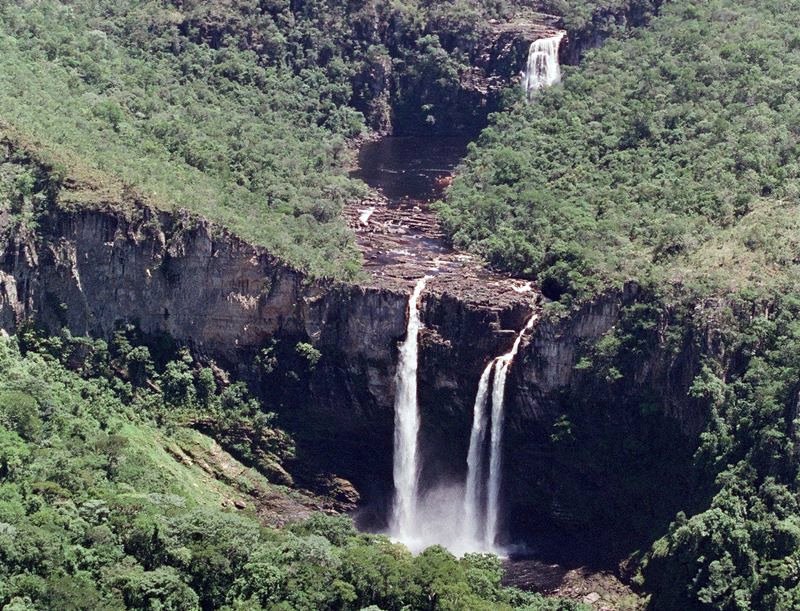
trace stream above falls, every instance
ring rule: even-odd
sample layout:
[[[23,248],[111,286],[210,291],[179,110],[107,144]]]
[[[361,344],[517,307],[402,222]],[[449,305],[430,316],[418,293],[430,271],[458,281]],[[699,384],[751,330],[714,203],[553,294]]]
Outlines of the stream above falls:
[[[448,292],[470,302],[493,306],[530,301],[536,298],[531,282],[491,271],[476,256],[458,250],[449,243],[431,204],[443,196],[459,164],[465,158],[470,138],[465,136],[389,137],[362,143],[358,156],[358,166],[350,172],[351,178],[362,180],[371,190],[366,198],[348,203],[344,215],[364,256],[364,267],[376,285],[383,288],[410,289],[415,281],[422,276],[431,276],[430,291]]]
[[[465,156],[470,138],[461,136],[447,137],[399,137],[389,136],[376,141],[367,142],[360,147],[358,158],[358,168],[351,172],[351,176],[362,180],[369,186],[381,192],[391,203],[399,204],[407,200],[418,204],[432,201],[442,194],[444,183]]]

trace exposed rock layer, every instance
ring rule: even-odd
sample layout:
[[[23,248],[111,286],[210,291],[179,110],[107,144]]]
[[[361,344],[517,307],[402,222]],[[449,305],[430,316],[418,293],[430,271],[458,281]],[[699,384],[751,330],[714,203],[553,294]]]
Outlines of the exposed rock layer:
[[[205,358],[214,359],[260,388],[269,406],[292,406],[287,419],[313,438],[314,453],[324,457],[327,467],[362,483],[390,481],[392,403],[397,342],[405,335],[406,290],[313,281],[261,250],[200,219],[156,212],[142,205],[125,211],[111,205],[105,209],[72,211],[57,207],[40,215],[36,231],[7,227],[0,267],[0,324],[10,332],[26,318],[32,318],[53,333],[66,326],[74,333],[108,338],[122,322],[133,322],[148,336],[167,334]],[[451,428],[466,428],[471,391],[486,360],[503,351],[531,309],[531,296],[511,293],[492,303],[484,292],[453,294],[447,280],[439,286],[434,278],[424,300],[425,333],[422,342],[422,403],[442,416],[426,415],[439,426],[429,428],[429,434],[457,444]],[[322,359],[303,382],[307,388],[274,389],[271,378],[251,366],[254,357],[274,339],[287,343],[310,342],[322,353]]]

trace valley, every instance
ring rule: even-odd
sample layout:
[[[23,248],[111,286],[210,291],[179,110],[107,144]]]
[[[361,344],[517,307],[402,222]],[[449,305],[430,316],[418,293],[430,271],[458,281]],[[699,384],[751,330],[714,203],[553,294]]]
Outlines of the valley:
[[[540,2],[275,2],[19,0],[0,6],[0,607],[11,609],[524,609],[528,611],[795,609],[800,548],[798,477],[798,164],[795,91],[800,79],[795,7],[771,0]]]

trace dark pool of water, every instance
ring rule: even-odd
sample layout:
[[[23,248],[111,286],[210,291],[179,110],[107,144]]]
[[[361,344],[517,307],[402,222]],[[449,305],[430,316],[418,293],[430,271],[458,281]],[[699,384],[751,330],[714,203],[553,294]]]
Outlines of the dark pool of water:
[[[409,199],[426,201],[437,198],[443,189],[440,179],[451,174],[460,161],[464,158],[470,138],[465,137],[387,137],[378,141],[365,143],[359,151],[359,168],[350,173],[352,177],[361,179],[370,186],[381,191],[391,200]]]

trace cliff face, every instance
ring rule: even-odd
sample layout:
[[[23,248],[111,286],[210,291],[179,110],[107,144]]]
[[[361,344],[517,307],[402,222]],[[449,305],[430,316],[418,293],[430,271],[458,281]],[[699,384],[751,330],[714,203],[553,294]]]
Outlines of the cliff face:
[[[505,465],[506,516],[510,540],[532,540],[559,559],[573,552],[583,562],[605,563],[623,558],[664,530],[678,511],[694,507],[708,485],[694,469],[693,453],[708,417],[704,405],[690,397],[689,389],[700,367],[701,355],[712,353],[707,338],[684,323],[673,324],[667,312],[658,310],[653,328],[639,335],[637,347],[619,350],[625,360],[613,363],[623,371],[616,377],[601,366],[592,350],[600,338],[625,336],[627,321],[649,297],[632,282],[622,291],[599,297],[562,319],[542,321],[521,353],[509,384]],[[666,339],[680,327],[681,335]]]
[[[405,334],[407,293],[402,290],[312,281],[270,255],[205,222],[189,217],[175,217],[141,206],[124,213],[115,209],[74,211],[55,209],[39,217],[36,231],[16,229],[7,234],[0,261],[0,323],[11,332],[23,319],[32,318],[53,333],[66,326],[74,333],[108,338],[122,322],[132,322],[151,338],[165,334],[190,347],[198,356],[216,360],[259,389],[268,406],[284,410],[284,418],[308,441],[309,453],[326,467],[365,485],[390,482],[394,384],[397,344]],[[421,401],[434,412],[426,415],[438,424],[428,432],[433,438],[460,447],[469,435],[450,435],[451,429],[467,430],[471,397],[484,362],[505,349],[531,308],[522,301],[488,308],[437,291],[434,281],[424,300],[426,329],[421,352]],[[282,378],[253,366],[254,357],[277,341],[291,348],[298,342],[309,342],[322,354],[318,364],[282,388]]]
[[[260,250],[207,223],[139,207],[126,213],[113,210],[71,211],[57,209],[41,216],[37,231],[15,230],[6,237],[0,267],[0,321],[9,332],[23,319],[30,316],[53,332],[67,326],[73,333],[109,337],[121,322],[134,322],[149,336],[167,334],[200,356],[214,359],[250,382],[296,436],[303,461],[318,471],[333,472],[353,480],[375,512],[365,519],[380,524],[391,489],[393,406],[397,344],[405,335],[407,291],[312,281]],[[687,491],[688,481],[663,481],[649,466],[632,487],[620,483],[631,473],[618,473],[619,464],[643,458],[615,443],[647,443],[642,451],[654,447],[649,437],[655,435],[662,450],[671,452],[679,469],[697,429],[698,418],[683,399],[694,369],[692,354],[666,355],[657,348],[642,362],[636,388],[620,391],[611,385],[601,388],[574,369],[583,347],[614,327],[625,304],[637,300],[632,286],[622,294],[605,296],[562,321],[540,323],[512,370],[508,394],[505,493],[515,538],[552,527],[594,530],[611,519],[609,512],[649,496],[653,486],[637,487],[648,476],[665,485],[671,499]],[[422,416],[423,487],[438,479],[463,478],[474,397],[480,373],[489,360],[506,351],[531,311],[522,301],[495,307],[436,290],[436,281],[424,297],[419,379]],[[656,385],[663,397],[658,419],[647,418],[629,408],[640,386]],[[316,366],[303,371],[281,360],[297,342],[310,342],[322,355]],[[580,448],[553,441],[553,425],[563,413],[572,414]],[[278,373],[265,373],[253,365],[254,357],[276,341],[290,349],[278,353]],[[588,414],[570,407],[582,395],[597,401]],[[300,375],[281,377],[280,368],[300,370]]]

